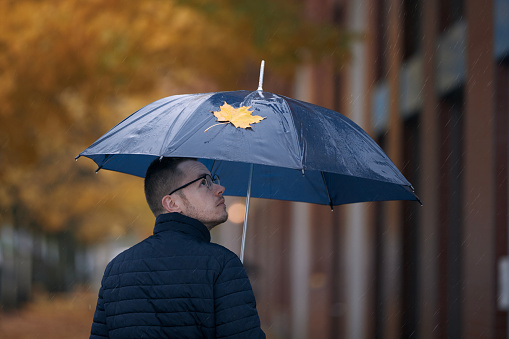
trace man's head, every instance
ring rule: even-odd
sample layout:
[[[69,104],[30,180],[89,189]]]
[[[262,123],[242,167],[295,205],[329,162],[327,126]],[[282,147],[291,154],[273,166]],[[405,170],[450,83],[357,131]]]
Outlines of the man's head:
[[[226,221],[228,217],[223,197],[224,187],[210,181],[210,177],[205,177],[206,175],[210,176],[208,169],[201,163],[194,159],[184,158],[164,158],[154,160],[148,169],[145,178],[145,193],[148,204],[155,216],[163,213],[176,212],[197,219],[210,229],[215,226]],[[177,188],[187,185],[180,189]]]

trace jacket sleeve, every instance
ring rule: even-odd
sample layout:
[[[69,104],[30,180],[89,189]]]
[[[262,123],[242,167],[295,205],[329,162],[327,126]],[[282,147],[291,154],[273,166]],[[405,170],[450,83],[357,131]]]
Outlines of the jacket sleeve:
[[[106,314],[104,308],[104,300],[103,298],[105,277],[107,276],[107,272],[109,272],[109,266],[105,272],[104,277],[103,277],[95,311],[92,324],[91,331],[90,339],[108,338],[109,336],[107,327],[106,322]]]
[[[242,264],[237,256],[233,254],[233,257],[226,262],[222,271],[216,280],[214,287],[215,322],[216,326],[216,338],[265,338],[265,335],[260,326],[260,320],[256,308],[255,298],[248,277]]]

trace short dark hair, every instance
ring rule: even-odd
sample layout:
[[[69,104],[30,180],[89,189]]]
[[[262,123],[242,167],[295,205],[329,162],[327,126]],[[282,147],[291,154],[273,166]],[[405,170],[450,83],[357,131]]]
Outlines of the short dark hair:
[[[147,202],[151,210],[156,217],[160,214],[165,213],[165,211],[162,205],[162,198],[178,186],[179,182],[183,175],[182,171],[178,167],[182,162],[197,159],[191,158],[167,157],[162,157],[154,160],[147,169],[145,177],[144,189]]]

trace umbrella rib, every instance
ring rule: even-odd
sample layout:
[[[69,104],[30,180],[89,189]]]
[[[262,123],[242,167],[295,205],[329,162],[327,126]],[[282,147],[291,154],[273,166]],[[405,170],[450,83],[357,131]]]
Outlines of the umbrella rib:
[[[209,93],[193,94],[193,98],[201,97],[199,103],[195,106],[198,107],[211,97],[217,93]],[[182,118],[181,129],[184,128],[191,119],[194,114],[189,114]],[[171,128],[167,130],[164,141],[161,146],[169,144],[167,142],[174,126],[172,124]],[[186,106],[181,108],[180,113],[176,115],[179,117],[183,111],[187,109],[188,103],[189,100],[185,100]],[[182,139],[179,147],[189,139],[192,136],[189,134],[186,139]],[[161,147],[160,154],[163,154],[163,149]],[[206,123],[205,121],[202,121],[202,125]],[[174,149],[174,151],[178,149],[178,147]],[[164,105],[169,104],[168,102]],[[173,122],[175,123],[177,119]],[[178,134],[178,131],[175,133]]]
[[[292,107],[288,102],[288,101],[293,99],[284,96],[280,96],[283,100],[284,103],[288,109],[288,111],[292,113],[288,115],[294,130],[297,131],[297,125],[294,118],[295,112]],[[305,164],[304,153],[305,153],[301,147],[298,147],[299,158],[300,166],[301,164],[301,169],[304,170],[304,162]],[[299,146],[303,144],[304,142],[301,138],[301,134],[296,132],[295,136],[297,140]]]
[[[325,180],[324,174],[323,171],[320,171],[324,184],[329,201],[329,206],[331,207],[331,211],[333,211],[333,205],[332,200],[330,196],[326,181]]]
[[[116,155],[114,154],[107,154],[101,164],[96,170],[95,172],[98,173],[104,166],[105,165]]]

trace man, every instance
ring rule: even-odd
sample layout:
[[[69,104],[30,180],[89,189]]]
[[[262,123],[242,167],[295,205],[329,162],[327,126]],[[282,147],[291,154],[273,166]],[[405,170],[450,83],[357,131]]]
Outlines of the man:
[[[203,164],[193,159],[179,158],[162,158],[154,161],[147,170],[145,181],[145,193],[147,201],[156,218],[153,235],[120,254],[108,264],[103,277],[91,331],[92,338],[265,338],[260,323],[251,286],[242,264],[236,255],[222,246],[210,242],[210,230],[215,226],[226,221],[228,216],[223,195],[224,187],[219,184],[219,178],[213,177]]]

